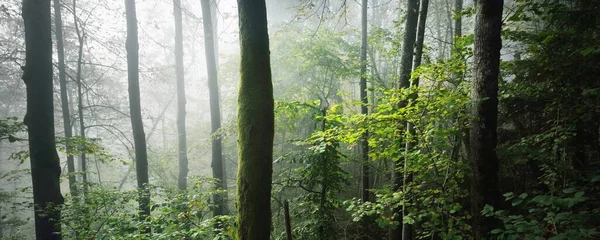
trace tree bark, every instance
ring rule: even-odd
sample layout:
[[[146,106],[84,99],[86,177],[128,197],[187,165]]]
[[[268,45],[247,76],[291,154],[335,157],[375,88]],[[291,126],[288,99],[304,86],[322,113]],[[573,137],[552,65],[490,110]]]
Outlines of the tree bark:
[[[182,17],[181,0],[173,0],[174,10],[175,32],[175,51],[176,73],[177,97],[177,106],[178,111],[177,118],[178,137],[179,163],[178,188],[184,191],[187,187],[188,164],[187,151],[186,120],[186,107],[185,84],[184,76],[183,55],[183,45],[182,22]]]
[[[419,4],[419,0],[407,0],[407,6],[405,28],[402,46],[402,54],[400,64],[400,71],[398,83],[398,88],[408,88],[410,85],[410,79],[412,67],[414,50],[414,46],[416,39],[416,34],[418,18]],[[402,239],[404,225],[402,220],[404,215],[403,206],[402,208],[394,210],[396,216],[394,220],[399,222],[402,227],[398,227],[390,231],[390,240],[397,240]],[[404,180],[404,176],[397,171],[397,163],[405,160],[400,159],[393,163],[393,190],[396,191],[402,187]],[[403,107],[406,103],[404,103],[399,107]]]
[[[147,152],[146,143],[142,119],[140,98],[139,79],[139,51],[137,22],[135,0],[125,0],[127,24],[127,38],[126,43],[129,93],[130,113],[134,139],[136,166],[137,181],[139,194],[139,217],[142,222],[150,215],[150,193],[147,185],[149,182]],[[146,232],[150,232],[150,229],[145,229]]]
[[[286,199],[284,202],[284,216],[286,235],[286,240],[292,240],[292,232],[290,215],[289,210],[289,203]]]
[[[72,145],[69,140],[73,137],[70,115],[68,93],[66,77],[66,72],[64,50],[63,29],[61,9],[61,4],[59,0],[53,0],[54,5],[55,25],[55,32],[57,49],[58,63],[59,77],[62,113],[65,142],[65,147],[67,158],[67,170],[69,174],[68,179],[70,192],[73,197],[78,197],[78,191],[76,182],[74,158],[72,154]]]
[[[26,53],[26,64],[23,68],[24,72],[22,78],[26,85],[27,99],[27,111],[24,121],[28,128],[30,159],[33,193],[36,240],[61,239],[60,210],[58,205],[63,204],[63,198],[60,189],[60,176],[61,172],[60,161],[56,150],[54,122],[52,54],[51,21],[51,10],[50,1],[23,0],[22,15],[24,21]]]
[[[227,190],[223,184],[225,177],[223,170],[222,145],[220,136],[218,136],[218,131],[221,127],[221,125],[219,91],[218,82],[214,39],[213,32],[211,9],[210,0],[201,0],[203,16],[203,21],[205,40],[205,51],[207,67],[210,102],[211,118],[212,152],[212,168],[213,178],[218,179],[216,186],[216,190]],[[214,216],[224,215],[225,211],[226,203],[222,194],[214,194],[213,197],[215,208],[213,212]]]
[[[237,223],[237,240],[265,240],[270,239],[271,223],[271,208],[270,204],[272,173],[272,161],[274,130],[274,111],[273,90],[271,78],[269,43],[268,37],[266,8],[264,0],[238,0],[241,54],[241,78],[238,99],[238,140],[239,158],[237,184],[237,208],[238,212]]]
[[[496,152],[497,138],[498,90],[500,54],[501,46],[501,32],[503,0],[478,0],[477,16],[475,30],[474,55],[474,77],[472,89],[472,116],[470,134],[470,162],[472,170],[471,187],[471,199],[472,231],[474,239],[481,239],[486,237],[490,230],[494,229],[500,223],[490,218],[482,218],[480,212],[486,204],[498,208],[502,201],[498,180],[499,163]]]
[[[366,116],[368,113],[368,106],[367,83],[366,75],[367,65],[367,36],[368,32],[367,25],[367,8],[368,0],[362,0],[361,19],[362,26],[361,28],[362,34],[360,58],[361,63],[360,68],[360,85],[361,109],[361,114]],[[362,169],[362,192],[361,199],[363,203],[369,201],[369,164],[369,160],[368,151],[369,153],[368,138],[369,134],[366,130],[362,137],[361,141],[361,145]]]

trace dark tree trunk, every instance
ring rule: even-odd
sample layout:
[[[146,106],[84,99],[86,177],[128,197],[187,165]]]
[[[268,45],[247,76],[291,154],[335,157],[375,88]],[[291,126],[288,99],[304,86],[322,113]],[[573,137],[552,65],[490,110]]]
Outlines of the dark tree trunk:
[[[58,64],[60,88],[63,123],[67,161],[67,170],[69,174],[68,178],[70,194],[74,197],[78,197],[78,192],[76,182],[74,158],[72,154],[72,147],[69,140],[73,137],[70,115],[68,93],[66,77],[64,50],[63,31],[61,8],[61,4],[59,0],[53,0],[54,6],[56,43],[57,47]]]
[[[474,55],[474,77],[472,91],[472,115],[470,135],[470,162],[472,170],[471,187],[471,206],[473,239],[480,239],[485,238],[489,231],[498,226],[498,222],[489,218],[482,218],[480,212],[486,204],[496,207],[502,202],[498,181],[499,162],[496,154],[497,136],[498,90],[499,69],[501,42],[501,32],[503,0],[479,0],[475,30]]]
[[[419,4],[419,0],[407,0],[407,9],[404,35],[402,45],[402,54],[400,64],[400,74],[398,84],[397,84],[399,88],[408,88],[410,85],[410,79],[413,60],[414,46],[416,39],[416,34],[418,18]],[[394,209],[396,216],[394,220],[399,222],[400,226],[390,231],[390,240],[397,240],[402,239],[404,224],[402,223],[403,215],[403,208]],[[397,164],[405,161],[401,159],[393,163],[393,190],[397,191],[402,187],[404,180],[404,176],[397,171]]]
[[[420,7],[420,11],[418,19],[417,37],[416,39],[414,53],[415,51],[414,60],[412,65],[412,69],[416,69],[421,65],[423,49],[424,39],[424,35],[426,24],[429,2],[429,0],[421,0]],[[413,151],[416,145],[416,139],[412,139],[416,134],[413,123],[407,122],[406,127],[410,137],[405,140],[405,151]],[[408,224],[403,224],[402,231],[402,240],[408,240],[413,239],[413,229],[412,225]],[[403,186],[406,187],[413,179],[413,174],[407,172],[408,159],[404,159],[404,171]],[[419,86],[419,78],[415,78],[410,84],[410,86]],[[407,210],[403,204],[403,216],[406,216]],[[417,97],[416,95],[408,101],[415,101]],[[406,190],[404,190],[404,196],[409,196]]]
[[[211,9],[210,0],[201,0],[203,16],[203,21],[205,40],[205,51],[207,66],[210,101],[211,119],[212,151],[212,168],[213,178],[218,179],[215,187],[219,190],[225,190],[225,186],[223,185],[225,177],[223,170],[222,149],[221,137],[218,135],[218,131],[221,127],[219,89],[218,84],[215,47],[213,32]],[[215,205],[214,216],[224,215],[225,211],[226,203],[222,194],[213,194],[213,201]]]
[[[149,183],[147,154],[146,143],[142,119],[141,110],[139,82],[139,51],[137,22],[135,0],[126,0],[127,36],[126,44],[127,56],[128,81],[129,93],[130,113],[134,139],[136,166],[136,171],[139,194],[139,214],[140,220],[144,221],[150,214],[150,193],[147,185]],[[145,229],[147,233],[151,229]]]
[[[455,33],[454,35],[458,37],[462,36],[462,14],[463,4],[463,0],[455,0],[455,7],[454,5],[455,13],[459,16],[455,17],[454,28]]]
[[[366,75],[367,65],[367,18],[367,8],[368,0],[362,0],[361,18],[362,28],[362,34],[360,58],[361,63],[360,68],[360,95],[362,104],[361,105],[361,114],[366,115],[368,114],[368,106],[367,83]],[[362,192],[361,199],[363,203],[369,201],[369,166],[369,158],[368,154],[369,150],[368,141],[368,136],[369,134],[367,130],[362,136],[361,145],[362,153]]]
[[[185,84],[184,76],[183,55],[183,45],[182,22],[182,17],[181,0],[173,0],[174,10],[175,32],[175,52],[177,96],[177,106],[178,111],[177,118],[178,138],[179,162],[178,188],[181,190],[185,190],[187,186],[188,165],[187,150],[186,121],[186,107]]]
[[[237,183],[237,203],[238,217],[237,240],[265,240],[270,239],[271,223],[271,208],[270,204],[272,173],[272,160],[274,129],[274,109],[273,90],[271,78],[270,59],[265,0],[238,0],[241,54],[241,78],[238,99],[238,139],[239,159]]]
[[[60,161],[56,150],[55,141],[53,94],[53,86],[51,20],[51,13],[50,0],[43,1],[29,0],[23,0],[22,15],[24,21],[26,52],[26,63],[23,68],[24,72],[22,78],[26,85],[27,99],[27,112],[24,120],[28,128],[30,159],[33,192],[35,228],[36,239],[43,240],[61,239],[60,210],[57,206],[63,203],[63,199],[60,189],[60,176],[61,172]]]
[[[289,203],[286,199],[284,202],[284,216],[286,235],[286,240],[292,240],[292,232],[290,215],[289,210]]]

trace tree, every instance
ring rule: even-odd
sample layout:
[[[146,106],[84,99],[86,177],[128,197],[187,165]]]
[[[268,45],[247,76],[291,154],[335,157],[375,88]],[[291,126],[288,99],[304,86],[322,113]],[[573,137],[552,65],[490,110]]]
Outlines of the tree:
[[[270,202],[271,192],[274,128],[274,109],[273,90],[271,76],[266,7],[265,1],[238,0],[241,54],[241,78],[238,99],[238,144],[239,158],[237,182],[237,208],[238,212],[237,223],[237,239],[244,240],[259,240],[270,239],[271,221],[271,207]]]
[[[360,81],[361,112],[361,114],[368,115],[368,108],[367,81],[366,77],[367,63],[367,46],[368,42],[367,37],[367,14],[368,0],[362,0],[361,11],[361,32],[360,73],[361,74]],[[363,174],[362,183],[362,193],[361,200],[365,202],[369,201],[369,158],[368,154],[369,150],[368,141],[368,130],[363,134],[361,143],[362,153],[362,176]]]
[[[125,0],[127,24],[127,38],[126,42],[129,95],[130,113],[133,132],[135,151],[135,158],[137,181],[139,193],[138,199],[139,203],[139,214],[140,220],[145,220],[150,214],[150,192],[147,186],[149,182],[148,171],[148,165],[146,143],[141,113],[140,93],[139,84],[139,52],[137,22],[135,0]],[[150,228],[145,230],[149,232]]]
[[[25,28],[26,62],[22,79],[26,85],[27,99],[27,113],[24,121],[28,128],[31,171],[32,180],[36,239],[40,240],[55,239],[61,239],[60,210],[58,206],[64,202],[60,189],[60,176],[61,172],[60,161],[56,149],[55,141],[52,69],[51,9],[49,1],[23,0],[22,13]]]
[[[408,88],[410,85],[410,79],[412,67],[414,50],[414,46],[416,39],[417,24],[418,20],[419,2],[418,0],[407,0],[407,6],[406,19],[402,44],[402,48],[400,66],[400,74],[398,82],[398,88]],[[399,222],[402,226],[392,230],[390,234],[392,240],[402,239],[403,231],[405,227],[402,220],[404,215],[405,210],[403,206],[402,209],[395,209],[395,220]],[[395,191],[400,189],[400,188],[406,180],[406,173],[402,177],[397,170],[398,167],[396,162],[393,166],[393,187]],[[406,158],[404,162],[406,169]]]
[[[65,61],[64,50],[63,29],[61,9],[61,4],[59,0],[53,0],[54,7],[56,44],[57,48],[58,64],[61,100],[63,123],[65,142],[65,147],[67,158],[67,170],[70,175],[68,177],[70,193],[74,196],[78,196],[78,190],[76,184],[74,158],[71,152],[73,150],[69,140],[73,137],[70,115],[69,103],[66,76]]]
[[[414,57],[412,67],[413,70],[417,68],[421,65],[423,50],[424,38],[429,2],[429,0],[422,0],[420,4],[420,10],[418,20],[417,35],[414,50]],[[414,137],[416,134],[414,124],[407,120],[406,127],[408,134],[405,140],[405,152],[413,151],[416,145]],[[413,230],[412,226],[408,224],[404,224],[403,227],[402,239],[413,239]],[[404,166],[404,179],[403,186],[406,187],[408,183],[412,181],[413,177],[413,173],[407,173],[408,170],[407,165],[408,157],[404,159],[405,168]],[[419,87],[419,78],[415,78],[409,85]],[[406,216],[407,211],[403,204],[403,216]],[[416,95],[408,100],[412,101],[416,100],[417,96]],[[403,196],[407,195],[407,187],[403,191]]]
[[[205,42],[205,51],[208,74],[208,80],[210,100],[211,120],[212,150],[212,169],[213,177],[219,181],[216,184],[216,189],[221,190],[225,190],[227,186],[224,186],[225,177],[223,165],[221,136],[218,136],[218,132],[221,127],[220,105],[217,72],[215,48],[212,20],[213,20],[211,13],[211,5],[209,0],[201,0],[203,18],[203,22]],[[215,205],[214,214],[216,216],[225,214],[225,209],[226,203],[222,194],[215,194],[213,197],[213,201]]]
[[[503,0],[478,0],[477,15],[475,29],[474,52],[474,76],[471,94],[472,98],[471,112],[472,116],[470,134],[470,162],[472,174],[471,179],[471,206],[473,239],[482,239],[497,225],[496,221],[490,218],[482,219],[480,213],[485,204],[496,207],[503,201],[499,188],[499,161],[496,153],[497,137],[498,91],[499,67],[500,59]]]
[[[176,70],[178,114],[177,115],[178,140],[179,156],[179,164],[178,187],[181,190],[185,190],[187,186],[188,163],[187,154],[186,118],[186,112],[185,105],[186,107],[185,84],[184,76],[183,55],[183,45],[182,22],[182,17],[181,0],[173,0],[174,9],[175,31],[175,54]]]
[[[454,35],[458,37],[462,36],[462,14],[463,4],[463,0],[455,0],[455,4],[454,8],[455,14],[454,31],[455,29]]]
[[[84,35],[80,29],[79,24],[79,20],[76,13],[77,5],[77,1],[73,0],[73,6],[72,10],[74,22],[75,29],[78,41],[78,53],[76,78],[77,86],[78,102],[78,106],[79,126],[80,130],[79,134],[82,139],[85,139],[85,127],[83,111],[83,90],[82,67],[83,49],[84,41]],[[87,181],[87,163],[85,151],[82,151],[80,157],[80,163],[82,174],[83,192],[84,198],[87,194],[88,190]]]

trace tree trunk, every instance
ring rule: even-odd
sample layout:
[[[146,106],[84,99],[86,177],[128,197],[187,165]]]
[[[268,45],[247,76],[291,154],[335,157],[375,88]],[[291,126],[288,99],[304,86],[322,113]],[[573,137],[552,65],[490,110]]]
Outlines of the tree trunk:
[[[85,140],[85,127],[83,113],[83,103],[82,78],[81,76],[84,38],[81,32],[78,24],[79,20],[77,17],[76,12],[77,7],[76,5],[77,1],[73,0],[73,11],[74,24],[78,41],[78,54],[77,67],[76,78],[78,94],[78,112],[79,120],[80,136],[82,140]],[[84,199],[86,198],[88,186],[87,185],[87,164],[85,151],[82,151],[80,157],[80,163],[82,179],[83,191]]]
[[[205,40],[205,51],[207,67],[210,100],[211,120],[212,150],[212,165],[213,178],[218,179],[216,186],[216,190],[226,190],[223,184],[225,177],[223,170],[222,147],[221,138],[218,134],[218,131],[221,127],[221,125],[219,91],[217,75],[217,71],[214,39],[212,21],[210,0],[201,0],[203,16],[203,21]],[[225,202],[222,194],[213,194],[213,201],[215,205],[214,216],[224,215],[225,213],[226,202]]]
[[[179,165],[178,188],[181,190],[185,190],[187,186],[188,165],[187,150],[186,121],[186,109],[185,82],[184,77],[183,54],[182,18],[181,0],[173,0],[174,10],[175,32],[175,50],[177,97],[177,106],[178,111],[177,118],[179,158]]]
[[[421,0],[420,7],[420,11],[418,19],[418,23],[417,36],[415,44],[415,54],[412,66],[413,71],[421,65],[423,49],[425,28],[426,24],[429,2],[429,0]],[[405,140],[405,151],[413,151],[413,149],[416,145],[416,140],[413,139],[416,133],[413,124],[407,121],[406,127],[410,137]],[[408,159],[404,159],[404,174],[403,178],[404,196],[408,195],[406,186],[413,180],[413,174],[407,172],[408,166]],[[402,240],[408,240],[413,239],[413,229],[411,224],[403,224]],[[419,78],[417,78],[409,84],[411,86],[419,86]],[[407,209],[403,204],[403,216],[407,216]],[[416,95],[408,101],[415,101],[417,97]]]
[[[367,63],[367,17],[367,8],[368,0],[362,0],[362,10],[361,14],[362,32],[362,37],[360,57],[361,64],[360,67],[360,95],[362,104],[361,105],[361,114],[366,115],[368,114],[368,108],[367,81],[366,77]],[[361,145],[362,153],[362,194],[361,199],[363,203],[369,201],[369,191],[368,193],[369,185],[369,158],[368,154],[369,150],[368,141],[368,136],[369,134],[367,130],[362,136]]]
[[[471,187],[471,207],[473,239],[480,239],[485,238],[489,231],[497,227],[498,222],[490,218],[481,218],[480,213],[484,206],[488,204],[498,208],[502,201],[498,181],[499,162],[496,154],[497,136],[498,90],[499,67],[501,44],[501,32],[503,0],[479,0],[475,30],[474,55],[474,77],[472,91],[472,115],[470,135],[470,162],[472,170]]]
[[[23,0],[22,15],[24,21],[26,52],[26,64],[23,68],[24,72],[22,79],[26,85],[27,99],[27,111],[24,121],[28,128],[30,159],[33,193],[36,240],[61,239],[60,210],[57,206],[63,203],[63,199],[60,189],[60,176],[61,172],[60,161],[56,150],[55,141],[53,91],[52,49],[51,26],[51,12],[50,1]]]
[[[58,64],[60,88],[62,112],[65,141],[65,146],[67,158],[67,170],[69,174],[68,179],[70,192],[73,197],[78,197],[78,192],[76,181],[74,159],[72,152],[72,145],[69,140],[73,137],[72,130],[69,105],[67,84],[66,77],[64,50],[63,31],[61,8],[61,4],[59,0],[54,0],[55,30],[58,60]]]
[[[135,0],[126,0],[127,36],[126,44],[127,56],[128,80],[130,109],[130,113],[134,139],[136,166],[136,171],[139,195],[139,217],[142,222],[150,215],[150,193],[147,185],[149,183],[147,154],[146,143],[142,119],[141,110],[139,82],[139,53],[137,21],[135,4]],[[150,232],[150,229],[145,229],[146,232]]]
[[[454,26],[455,36],[458,37],[462,36],[462,14],[463,4],[463,0],[455,0],[455,7],[454,5],[455,13],[457,15],[455,18]]]
[[[416,39],[416,34],[418,18],[419,4],[419,0],[407,0],[407,7],[405,28],[402,46],[402,54],[400,64],[400,74],[398,84],[398,88],[408,88],[410,85],[410,79],[413,60],[414,46]],[[403,216],[403,208],[393,210],[396,216],[394,220],[399,222],[402,227],[397,227],[396,229],[392,229],[390,233],[390,239],[395,240],[402,239],[403,231],[404,226],[402,222]],[[396,191],[402,187],[404,181],[404,177],[397,170],[397,163],[404,161],[401,159],[393,163],[393,190]]]
[[[237,240],[265,240],[270,239],[271,223],[271,208],[270,204],[272,173],[272,160],[274,129],[274,109],[273,90],[271,78],[270,58],[265,0],[238,0],[241,54],[241,78],[238,99],[238,140],[239,158],[237,184],[237,208],[238,212],[237,223]]]

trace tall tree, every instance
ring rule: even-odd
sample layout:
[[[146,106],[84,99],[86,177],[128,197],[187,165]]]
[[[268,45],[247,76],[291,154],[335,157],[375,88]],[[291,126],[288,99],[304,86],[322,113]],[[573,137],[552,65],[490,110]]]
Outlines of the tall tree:
[[[84,35],[81,30],[79,25],[79,21],[76,10],[77,8],[77,1],[73,0],[73,7],[72,11],[74,20],[74,24],[77,37],[78,41],[78,54],[76,76],[78,99],[78,109],[80,137],[85,140],[85,127],[83,109],[83,90],[82,67],[83,49],[84,39]],[[82,179],[83,187],[83,192],[84,198],[86,197],[88,188],[87,183],[87,163],[85,151],[82,151],[80,157],[80,163]]]
[[[205,42],[205,51],[207,67],[209,92],[210,101],[211,119],[212,149],[212,169],[213,177],[219,180],[216,184],[216,188],[219,190],[223,190],[227,187],[223,185],[225,177],[223,170],[222,148],[221,137],[217,135],[221,125],[219,91],[218,83],[216,59],[212,20],[210,0],[201,0],[202,11]],[[216,216],[225,214],[226,203],[222,194],[215,194],[213,197],[213,201],[215,205],[214,214]]]
[[[412,67],[414,50],[414,46],[416,39],[419,5],[419,0],[407,0],[407,5],[406,18],[404,30],[404,35],[402,43],[402,47],[399,79],[397,84],[399,88],[408,88],[410,85],[410,79]],[[405,210],[403,206],[401,209],[395,209],[395,221],[397,221],[403,226],[392,230],[390,236],[392,240],[397,240],[402,239],[403,231],[404,227],[403,218]],[[402,175],[399,175],[397,163],[403,161],[406,169],[406,160],[401,159],[396,161],[393,166],[393,173],[394,189],[395,191],[399,190],[406,178],[406,174]],[[402,103],[400,107],[402,107],[407,103]]]
[[[60,189],[60,176],[61,172],[60,161],[56,150],[54,122],[52,54],[51,19],[51,10],[50,1],[24,0],[22,7],[22,16],[24,21],[26,53],[26,64],[22,67],[24,71],[22,78],[26,85],[27,99],[27,111],[24,122],[28,126],[29,146],[33,194],[36,240],[61,239],[60,209],[57,207],[64,202]]]
[[[499,186],[499,161],[496,153],[497,137],[498,91],[499,68],[501,44],[501,28],[502,22],[503,0],[478,0],[477,15],[475,29],[474,52],[474,76],[472,90],[472,107],[471,112],[472,116],[470,134],[470,162],[472,174],[471,181],[471,207],[473,239],[483,239],[498,223],[490,218],[482,218],[480,212],[486,204],[496,207],[502,202]]]
[[[366,73],[367,67],[367,44],[368,46],[367,37],[367,23],[368,25],[367,14],[368,0],[362,0],[361,13],[361,33],[360,68],[360,85],[361,109],[361,114],[366,115],[368,114],[368,102]],[[368,154],[369,150],[368,141],[368,130],[362,136],[361,144],[362,154],[362,190],[361,201],[365,202],[369,201],[369,164],[369,158]]]
[[[178,187],[181,190],[185,190],[187,186],[188,162],[187,153],[186,118],[186,109],[185,82],[184,77],[183,52],[182,16],[181,0],[173,0],[174,10],[175,32],[175,52],[176,72],[178,113],[177,116],[178,140],[179,156],[179,164]]]
[[[138,35],[136,11],[135,0],[125,0],[126,11],[127,31],[126,47],[127,55],[128,85],[129,93],[130,114],[133,132],[135,151],[135,158],[137,181],[139,193],[138,199],[139,203],[139,214],[140,220],[145,220],[150,214],[150,192],[148,186],[149,181],[148,172],[148,166],[146,142],[141,112],[139,81],[139,52]],[[145,230],[150,232],[150,229]]]
[[[65,61],[64,50],[63,29],[61,9],[61,4],[59,0],[53,0],[54,8],[55,31],[58,62],[59,77],[62,113],[66,149],[67,161],[67,170],[69,174],[68,178],[70,191],[71,195],[75,197],[78,195],[78,191],[76,183],[74,157],[72,154],[72,145],[70,144],[70,140],[73,136],[71,123],[66,75]]]
[[[420,10],[418,18],[418,22],[417,33],[416,41],[414,45],[414,57],[412,67],[413,70],[417,68],[421,65],[423,52],[424,36],[429,4],[429,0],[421,0],[420,6]],[[406,128],[409,135],[405,141],[405,151],[415,151],[416,141],[413,137],[416,133],[413,123],[407,121]],[[405,158],[404,177],[403,183],[404,189],[404,195],[407,195],[406,187],[408,183],[412,181],[413,177],[412,173],[407,173],[407,163],[409,159]],[[405,240],[413,239],[413,229],[411,225],[407,224],[403,224],[403,228],[402,239]],[[410,86],[419,86],[419,78],[415,78],[410,84]],[[403,205],[403,216],[407,215],[406,214],[407,209]],[[414,101],[417,97],[415,94],[409,101]]]
[[[271,223],[271,209],[270,202],[271,192],[274,128],[274,111],[273,88],[271,78],[270,57],[266,7],[265,0],[238,0],[241,54],[241,78],[238,97],[238,144],[239,158],[237,182],[237,221],[238,225],[237,240],[263,240],[270,239]]]

